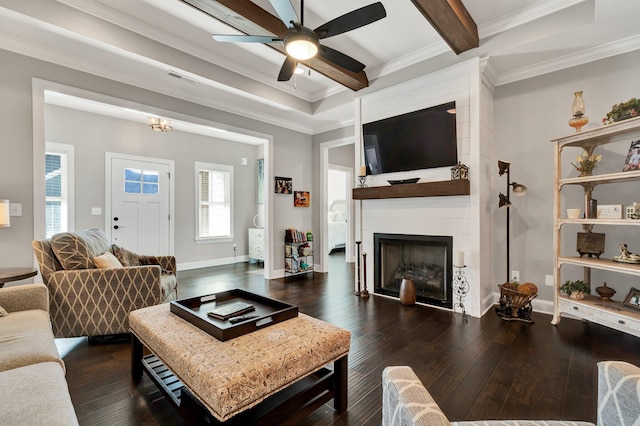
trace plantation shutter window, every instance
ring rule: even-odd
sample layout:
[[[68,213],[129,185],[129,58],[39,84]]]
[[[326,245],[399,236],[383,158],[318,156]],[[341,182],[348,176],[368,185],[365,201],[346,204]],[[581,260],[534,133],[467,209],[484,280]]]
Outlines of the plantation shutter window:
[[[196,163],[197,177],[197,195],[198,199],[197,216],[197,239],[218,239],[225,238],[227,239],[232,237],[232,167],[212,164]]]

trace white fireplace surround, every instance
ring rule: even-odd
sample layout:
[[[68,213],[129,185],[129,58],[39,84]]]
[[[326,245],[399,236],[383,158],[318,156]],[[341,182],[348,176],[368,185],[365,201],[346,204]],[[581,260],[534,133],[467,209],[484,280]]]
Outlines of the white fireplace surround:
[[[355,148],[356,170],[364,163],[362,151],[361,124],[456,100],[457,119],[458,159],[469,167],[471,195],[362,200],[356,201],[356,240],[362,241],[361,250],[368,254],[366,263],[367,277],[373,277],[374,265],[374,233],[429,235],[449,235],[453,237],[453,252],[461,251],[465,253],[465,273],[471,287],[464,302],[470,316],[480,317],[494,304],[494,286],[491,280],[492,223],[490,218],[492,196],[491,189],[491,177],[495,170],[491,163],[493,156],[493,86],[485,76],[488,62],[475,58],[466,62],[356,99]],[[405,179],[419,177],[421,182],[449,180],[451,176],[450,167],[370,176],[367,181],[368,187],[387,185],[387,179]],[[371,290],[373,286],[372,280],[367,285]]]

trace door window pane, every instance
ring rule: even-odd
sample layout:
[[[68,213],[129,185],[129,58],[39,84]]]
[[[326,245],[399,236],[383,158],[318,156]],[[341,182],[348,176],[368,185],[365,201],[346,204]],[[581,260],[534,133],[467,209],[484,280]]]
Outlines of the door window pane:
[[[124,168],[124,192],[129,194],[159,195],[159,171]]]

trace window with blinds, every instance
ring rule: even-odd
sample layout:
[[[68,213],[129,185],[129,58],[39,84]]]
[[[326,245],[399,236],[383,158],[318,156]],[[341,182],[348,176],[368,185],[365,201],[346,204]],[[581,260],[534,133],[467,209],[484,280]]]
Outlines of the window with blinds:
[[[45,235],[48,238],[57,233],[72,230],[72,223],[73,177],[72,175],[73,161],[73,146],[48,142],[46,145],[45,160]]]
[[[233,209],[232,196],[233,168],[229,166],[196,162],[196,167],[197,209],[197,239],[219,239],[232,237]]]

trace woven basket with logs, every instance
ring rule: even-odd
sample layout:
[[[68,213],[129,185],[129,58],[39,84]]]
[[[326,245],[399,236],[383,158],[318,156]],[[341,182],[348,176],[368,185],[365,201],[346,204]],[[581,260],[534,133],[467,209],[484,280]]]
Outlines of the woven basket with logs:
[[[531,302],[537,295],[537,286],[532,283],[525,283],[520,285],[510,282],[499,285],[500,291],[500,308],[496,308],[497,313],[505,319],[516,319],[531,322],[530,316],[532,308]]]

